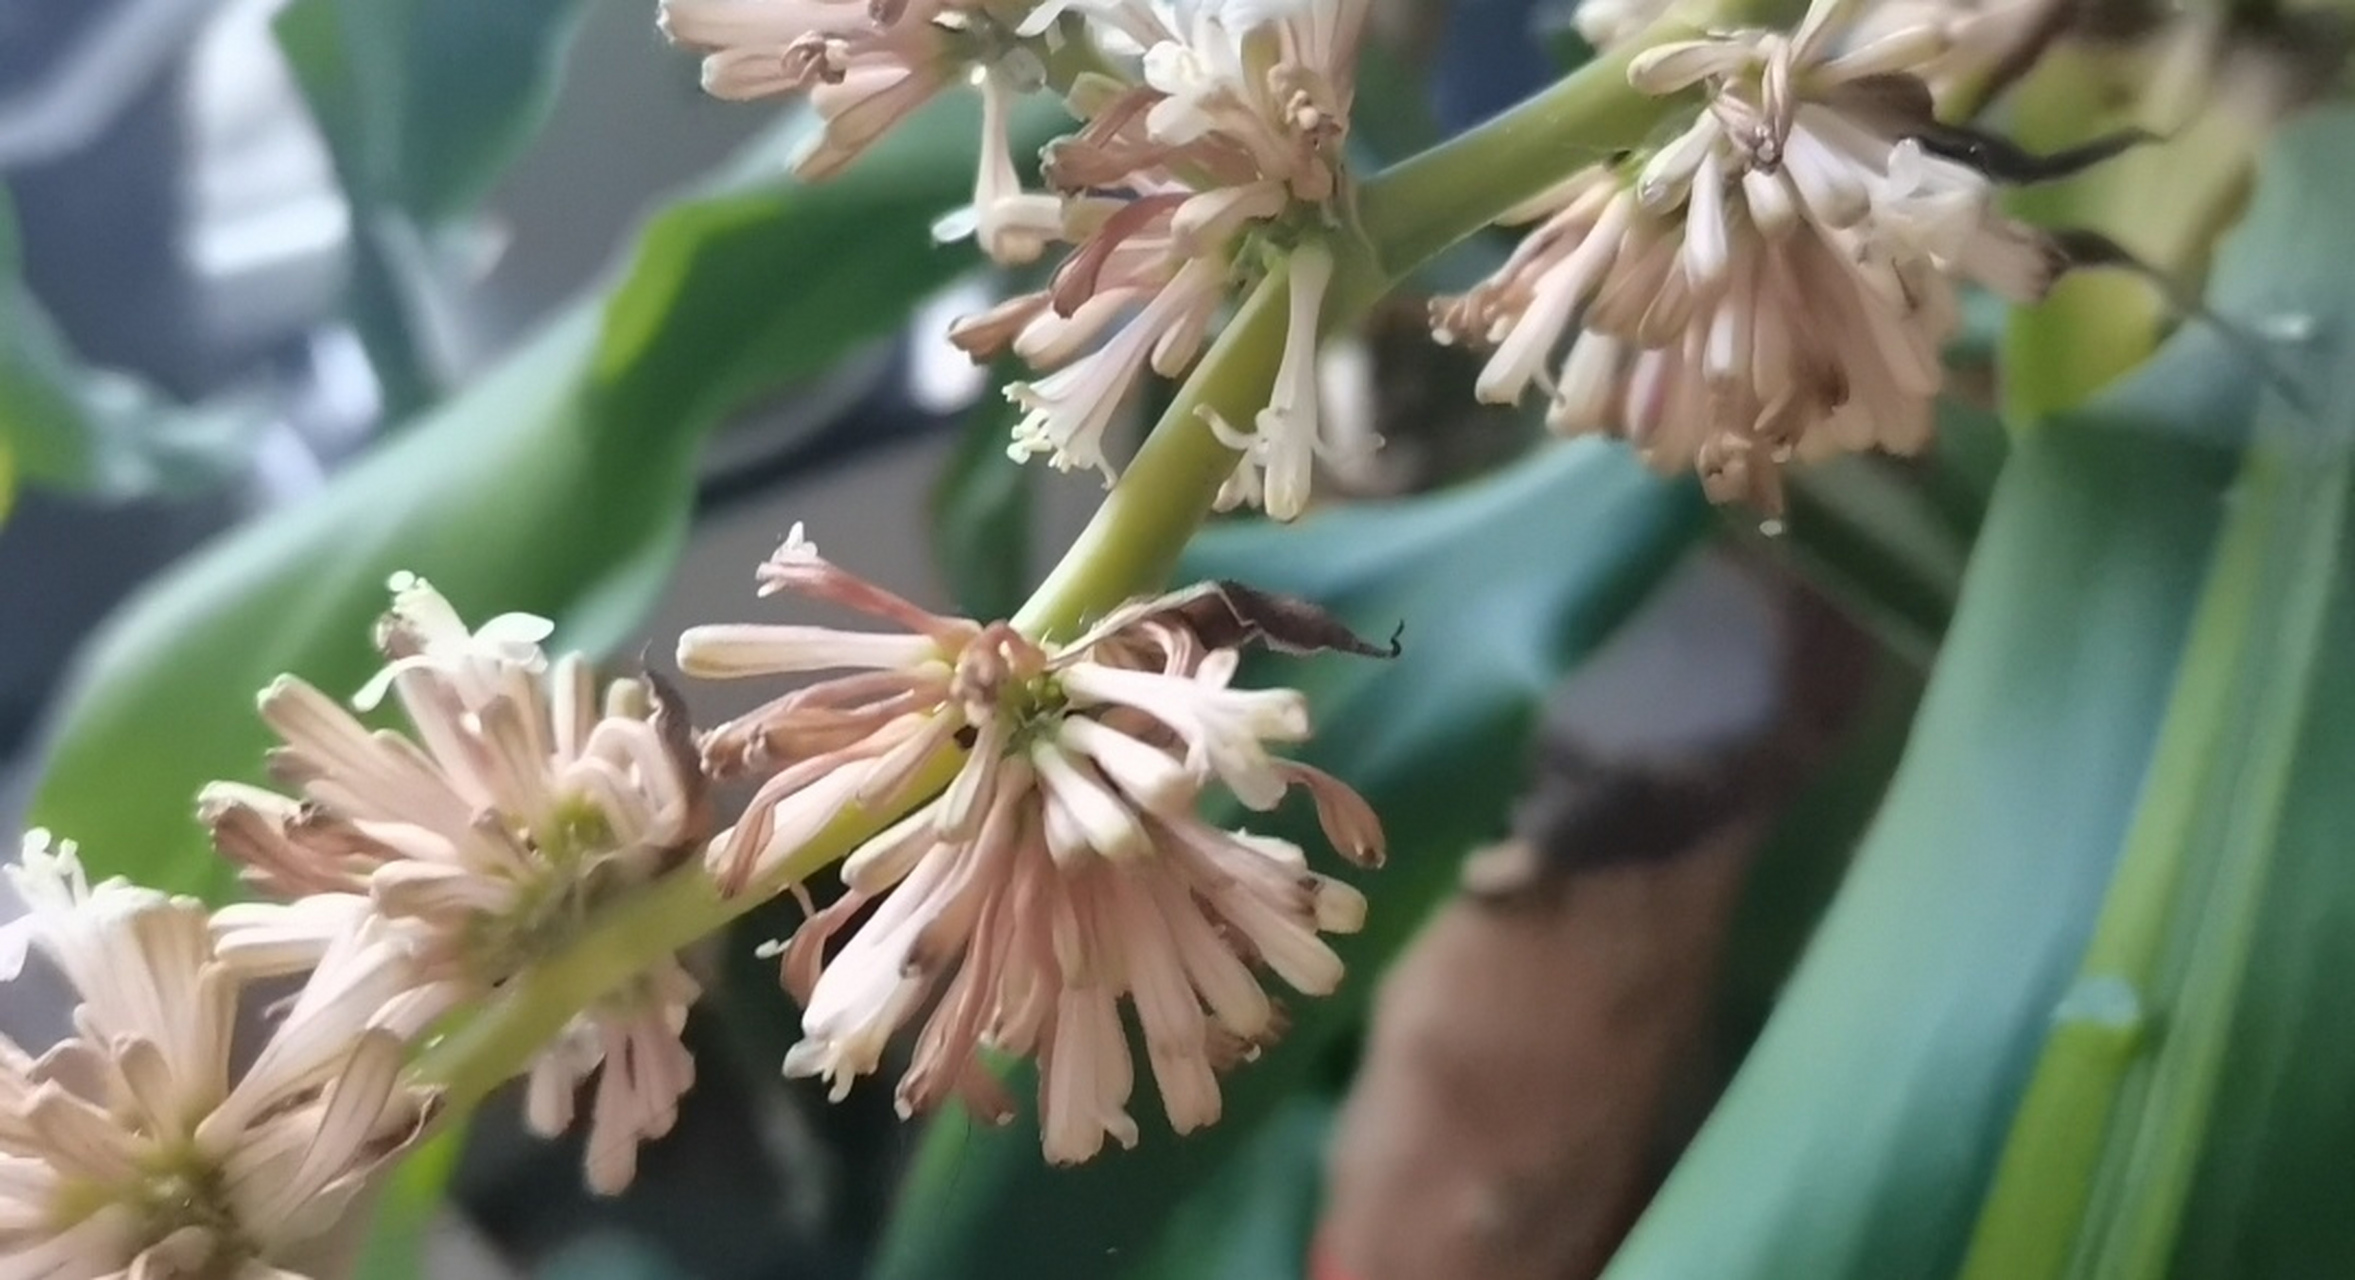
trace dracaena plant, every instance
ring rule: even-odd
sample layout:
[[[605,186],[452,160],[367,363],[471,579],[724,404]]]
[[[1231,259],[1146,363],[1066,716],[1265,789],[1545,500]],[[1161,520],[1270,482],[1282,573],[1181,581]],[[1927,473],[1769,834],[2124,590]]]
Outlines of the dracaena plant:
[[[516,612],[471,627],[427,581],[403,573],[375,636],[383,671],[354,691],[281,679],[260,694],[275,790],[226,780],[204,789],[198,815],[260,899],[219,908],[85,875],[71,845],[36,836],[14,878],[32,909],[6,932],[6,969],[41,956],[80,996],[73,1034],[51,1049],[0,1042],[0,1276],[325,1276],[315,1251],[370,1177],[506,1081],[524,1076],[533,1130],[587,1129],[587,1183],[618,1192],[696,1079],[679,1031],[701,992],[679,954],[760,904],[836,875],[845,891],[775,949],[803,1034],[781,1065],[843,1096],[910,1042],[894,1096],[904,1116],[957,1100],[984,1121],[1015,1115],[1004,1059],[1032,1061],[1045,1161],[1076,1164],[1139,1140],[1138,1090],[1179,1134],[1220,1121],[1223,1082],[1284,1032],[1283,999],[1323,997],[1354,980],[1329,942],[1383,909],[1379,876],[1363,891],[1322,868],[1382,863],[1383,821],[1347,779],[1282,754],[1311,740],[1317,708],[1300,691],[1250,686],[1241,655],[1259,645],[1333,664],[1390,658],[1310,602],[1220,580],[1167,590],[1181,547],[1212,511],[1251,507],[1286,523],[1312,508],[1321,472],[1379,445],[1337,426],[1320,402],[1319,349],[1442,252],[1476,234],[1517,236],[1492,274],[1429,305],[1432,339],[1480,352],[1479,399],[1538,402],[1553,431],[1614,438],[1653,468],[1764,519],[1783,515],[1792,478],[1838,454],[1926,450],[1971,294],[2030,305],[2081,266],[2139,266],[2181,285],[2206,257],[2203,238],[2139,247],[2134,225],[2039,225],[2012,212],[2005,186],[2071,176],[2119,158],[2139,134],[2041,154],[1981,118],[2068,25],[2057,0],[1814,0],[1803,9],[1725,0],[1585,4],[1577,17],[1598,58],[1504,116],[1386,171],[1360,172],[1351,130],[1368,0],[665,0],[658,20],[721,98],[806,97],[820,120],[792,167],[807,181],[833,180],[934,97],[977,92],[982,132],[970,203],[933,229],[1009,267],[1053,265],[947,333],[977,360],[1015,366],[1010,457],[1102,478],[1102,507],[1039,590],[1009,618],[959,618],[917,606],[823,556],[799,527],[757,571],[757,585],[854,609],[876,630],[715,621],[677,637],[686,679],[760,681],[775,698],[727,724],[696,726],[658,675],[599,681],[586,657],[547,652],[551,623]],[[1012,123],[1024,98],[1054,98],[1071,120],[1025,186]],[[1272,811],[1298,791],[1314,809],[1329,853],[1247,830],[1223,814]],[[1113,428],[1154,375],[1180,384],[1157,428],[1126,458]],[[232,1063],[230,1025],[300,974],[257,1059]],[[369,728],[357,711],[397,702],[401,728]],[[723,809],[716,784],[749,781],[750,799]]]

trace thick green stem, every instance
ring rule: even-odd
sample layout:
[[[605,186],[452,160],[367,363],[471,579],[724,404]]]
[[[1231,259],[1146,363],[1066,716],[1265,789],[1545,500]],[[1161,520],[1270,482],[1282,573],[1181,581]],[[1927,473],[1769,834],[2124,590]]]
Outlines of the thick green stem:
[[[1265,405],[1283,352],[1287,293],[1281,268],[1257,289],[1222,333],[1084,530],[1013,622],[1031,635],[1071,634],[1092,615],[1165,581],[1185,543],[1199,525],[1235,465],[1236,454],[1218,441],[1202,416],[1208,412],[1240,427]]]
[[[1600,56],[1546,91],[1461,136],[1407,160],[1366,182],[1359,199],[1362,228],[1390,278],[1397,279],[1607,153],[1637,145],[1681,100],[1649,97],[1632,91],[1626,80],[1627,65],[1646,47],[1699,33],[1694,21],[1679,10],[1622,49]]]

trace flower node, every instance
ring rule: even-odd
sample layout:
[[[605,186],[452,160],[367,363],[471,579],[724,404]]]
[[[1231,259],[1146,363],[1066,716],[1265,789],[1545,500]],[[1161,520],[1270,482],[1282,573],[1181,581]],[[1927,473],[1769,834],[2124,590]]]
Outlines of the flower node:
[[[964,749],[954,781],[853,852],[842,868],[846,894],[811,917],[781,950],[784,984],[803,1004],[804,1039],[787,1056],[787,1073],[827,1077],[837,1097],[877,1064],[895,1031],[920,1020],[914,1060],[896,1095],[904,1114],[957,1095],[984,1117],[1006,1119],[1012,1106],[981,1060],[984,1048],[1037,1059],[1046,1155],[1066,1163],[1138,1137],[1126,1107],[1135,1074],[1120,1007],[1133,1008],[1167,1115],[1180,1133],[1218,1118],[1217,1072],[1278,1033],[1277,1006],[1252,970],[1264,967],[1306,996],[1332,991],[1342,966],[1320,935],[1358,929],[1365,903],[1353,887],[1310,869],[1299,846],[1206,823],[1196,811],[1214,784],[1254,811],[1273,809],[1293,786],[1309,790],[1328,839],[1364,866],[1380,861],[1383,837],[1369,806],[1334,778],[1266,749],[1308,738],[1307,706],[1297,692],[1233,688],[1238,650],[1210,645],[1188,619],[1234,615],[1206,605],[1201,589],[1126,607],[1067,644],[1027,639],[1008,625],[936,616],[825,564],[796,529],[781,552],[804,593],[856,606],[907,629],[904,635],[779,625],[695,627],[680,638],[680,666],[692,675],[744,676],[850,670],[788,693],[712,735],[727,742],[824,743],[815,756],[763,758],[766,779],[738,826],[713,841],[713,870],[726,887],[774,892],[799,848],[847,807],[880,815],[902,808],[913,777],[936,753]],[[1311,624],[1308,606],[1255,594],[1286,634],[1346,635],[1335,623]]]
[[[228,945],[261,967],[288,970],[312,963],[353,919],[381,920],[414,951],[416,980],[394,998],[387,1018],[413,1036],[454,1010],[480,1000],[573,941],[592,914],[687,858],[706,832],[703,778],[670,696],[652,681],[616,680],[600,695],[586,661],[571,654],[551,664],[539,645],[550,625],[527,615],[504,615],[471,632],[444,598],[420,578],[396,576],[393,608],[376,630],[389,665],[354,701],[365,707],[394,692],[416,737],[371,731],[311,685],[287,677],[262,694],[261,713],[284,743],[271,754],[271,772],[300,799],[228,782],[205,788],[198,805],[220,848],[243,866],[249,880],[294,901],[228,908]],[[632,1177],[637,1144],[667,1132],[694,1071],[676,1037],[699,986],[675,961],[666,961],[631,990],[599,1001],[533,1064],[527,1120],[550,1135],[571,1124],[576,1086],[604,1064],[590,1125],[588,1178],[597,1190],[617,1190]]]

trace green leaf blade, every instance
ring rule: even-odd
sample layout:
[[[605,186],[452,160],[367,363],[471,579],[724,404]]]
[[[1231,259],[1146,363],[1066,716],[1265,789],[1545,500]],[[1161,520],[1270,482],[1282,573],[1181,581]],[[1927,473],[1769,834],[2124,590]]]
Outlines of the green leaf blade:
[[[1694,1276],[1898,1280],[1951,1275],[1996,1152],[1996,1133],[2017,1100],[2047,1018],[2066,987],[2137,795],[2226,482],[2228,458],[2200,446],[2090,429],[2039,433],[2022,443],[2001,479],[1947,640],[1890,797],[1783,999],[1734,1083],[1606,1275],[1615,1280]]]

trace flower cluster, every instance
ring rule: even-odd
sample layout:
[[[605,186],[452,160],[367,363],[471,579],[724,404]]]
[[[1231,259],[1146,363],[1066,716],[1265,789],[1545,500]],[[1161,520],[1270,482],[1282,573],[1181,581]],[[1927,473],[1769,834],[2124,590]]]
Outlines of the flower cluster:
[[[1818,0],[1794,34],[1745,30],[1651,48],[1633,61],[1628,76],[1638,90],[1664,96],[1699,90],[1703,104],[1681,131],[1652,150],[1578,173],[1522,213],[1541,222],[1501,270],[1464,295],[1433,304],[1437,335],[1494,347],[1477,386],[1482,399],[1511,403],[1534,382],[1550,391],[1549,424],[1566,433],[1606,431],[1626,437],[1657,467],[1699,469],[1713,497],[1779,507],[1783,463],[1872,448],[1911,453],[1929,441],[1943,345],[1959,325],[1958,281],[1971,281],[2020,302],[2040,297],[2066,262],[2050,238],[1997,212],[1987,176],[1924,145],[1933,128],[1929,92],[1915,73],[1949,47],[1946,28],[1923,23],[1857,38],[1851,0]]]
[[[1013,431],[1012,456],[1115,477],[1105,434],[1148,370],[1175,377],[1195,362],[1228,300],[1287,261],[1290,310],[1284,354],[1269,405],[1250,422],[1209,424],[1241,457],[1222,504],[1256,503],[1283,519],[1304,509],[1314,462],[1358,447],[1320,424],[1315,361],[1323,302],[1335,265],[1328,242],[1350,192],[1342,158],[1366,0],[1307,0],[1275,6],[1246,0],[1171,7],[1148,0],[1055,0],[1013,7],[933,0],[664,0],[663,25],[676,41],[706,50],[705,85],[723,97],[809,92],[826,126],[799,168],[808,177],[832,173],[887,127],[949,83],[970,78],[983,94],[983,144],[972,206],[940,223],[942,237],[970,234],[998,262],[1031,263],[1057,243],[1072,246],[1045,286],[957,323],[951,338],[979,361],[1010,351],[1043,375],[1011,384],[1005,394],[1027,412]],[[1044,153],[1045,192],[1023,190],[1008,128],[1016,96],[1054,80],[1082,125]]]
[[[376,639],[389,665],[353,699],[364,711],[394,696],[413,736],[372,729],[310,684],[284,677],[261,695],[261,714],[282,740],[267,762],[287,794],[229,782],[205,788],[198,813],[249,881],[282,900],[205,908],[115,881],[91,888],[72,855],[33,841],[13,879],[30,912],[0,930],[0,982],[41,953],[80,994],[71,1038],[38,1057],[0,1038],[0,1275],[294,1276],[373,1171],[418,1134],[431,1106],[405,1075],[406,1057],[464,1006],[485,1000],[580,937],[590,917],[674,869],[773,894],[785,859],[839,815],[908,805],[932,757],[966,753],[953,785],[860,849],[843,869],[848,892],[785,947],[787,983],[804,1003],[806,1036],[786,1068],[835,1083],[875,1069],[894,1030],[932,1008],[899,1098],[911,1113],[957,1093],[999,1117],[1010,1109],[979,1058],[984,1045],[1040,1059],[1048,1154],[1075,1161],[1136,1132],[1125,1111],[1133,1074],[1119,1002],[1134,1003],[1172,1123],[1182,1132],[1218,1117],[1216,1070],[1277,1033],[1278,1009],[1251,969],[1262,963],[1304,994],[1331,991],[1342,966],[1318,935],[1357,928],[1364,901],[1284,841],[1216,828],[1195,811],[1214,782],[1257,810],[1305,787],[1329,835],[1362,864],[1380,860],[1382,833],[1366,804],[1329,776],[1266,751],[1308,733],[1299,695],[1232,688],[1240,642],[1279,635],[1294,647],[1365,646],[1308,608],[1229,585],[1129,606],[1068,646],[921,610],[820,560],[798,533],[761,570],[766,590],[791,589],[903,624],[907,635],[763,626],[699,628],[681,639],[682,666],[698,675],[853,669],[697,738],[668,690],[650,678],[597,686],[578,656],[548,660],[546,620],[511,613],[471,630],[428,583],[400,574]],[[698,984],[671,957],[581,1011],[529,1067],[526,1117],[543,1134],[565,1130],[592,1074],[586,1165],[590,1186],[610,1193],[632,1180],[639,1145],[668,1131],[695,1070],[678,1037]],[[301,975],[267,1045],[239,1071],[229,1059],[234,1022]],[[708,777],[765,777],[739,823],[709,842]],[[827,944],[877,898],[882,905],[830,961]]]
[[[1227,299],[1281,261],[1288,263],[1289,314],[1283,354],[1269,403],[1246,428],[1214,419],[1211,427],[1242,456],[1221,504],[1257,503],[1282,520],[1305,508],[1314,460],[1351,447],[1320,422],[1315,361],[1323,303],[1335,266],[1328,238],[1349,192],[1342,157],[1365,7],[1363,0],[1307,0],[1291,5],[1208,4],[1171,10],[1140,0],[1086,5],[1097,26],[1142,53],[1134,79],[1089,81],[1068,100],[1086,123],[1046,150],[1044,172],[1052,197],[1012,191],[1012,159],[992,144],[974,212],[984,249],[1005,261],[1023,261],[1051,239],[1074,245],[1042,290],[1017,296],[952,328],[952,339],[979,360],[1010,350],[1047,376],[1010,385],[1006,394],[1025,410],[1010,451],[1017,459],[1043,455],[1054,467],[1116,474],[1104,447],[1106,428],[1147,370],[1174,377],[1193,363]],[[1035,25],[1062,6],[1033,11]],[[1009,253],[1007,228],[1020,228]]]
[[[1127,1146],[1138,1133],[1126,1110],[1135,1074],[1119,1004],[1133,1005],[1166,1114],[1180,1133],[1215,1121],[1221,1106],[1215,1071],[1276,1034],[1279,1012],[1251,968],[1260,963],[1304,995],[1330,992],[1342,965],[1319,935],[1357,929],[1365,906],[1355,889],[1308,869],[1302,849],[1281,840],[1218,828],[1197,815],[1205,790],[1216,782],[1252,810],[1272,809],[1293,785],[1310,791],[1329,839],[1361,865],[1380,861],[1381,829],[1365,803],[1328,774],[1269,755],[1267,744],[1304,739],[1309,723],[1299,694],[1233,688],[1238,628],[1203,623],[1194,595],[1131,605],[1066,645],[1032,640],[1008,626],[933,615],[825,562],[797,530],[761,570],[764,592],[784,589],[855,608],[905,630],[879,633],[778,625],[696,627],[680,639],[680,666],[690,674],[723,677],[851,671],[792,691],[705,737],[704,761],[712,773],[766,776],[741,823],[711,844],[712,867],[725,888],[768,883],[785,869],[783,860],[847,807],[885,811],[903,802],[928,759],[961,748],[964,762],[945,791],[860,847],[842,867],[847,894],[812,917],[782,950],[785,983],[804,1004],[804,1039],[786,1060],[788,1073],[827,1076],[839,1097],[855,1076],[875,1070],[893,1033],[921,1016],[925,1021],[897,1098],[904,1114],[927,1109],[953,1093],[986,1118],[1012,1112],[981,1058],[983,1048],[1037,1058],[1045,1153],[1058,1163],[1089,1159],[1108,1136]],[[830,959],[827,945],[872,905],[874,911]]]
[[[600,692],[578,655],[549,664],[539,645],[549,624],[525,615],[504,615],[472,633],[427,582],[402,574],[377,639],[391,665],[355,700],[366,707],[393,691],[417,738],[372,731],[308,683],[284,678],[261,695],[261,714],[285,743],[270,756],[271,772],[300,799],[230,782],[207,787],[199,814],[253,883],[291,901],[223,909],[223,944],[261,967],[290,970],[315,966],[355,927],[385,932],[413,954],[412,981],[389,999],[386,1016],[414,1035],[454,1009],[478,1001],[569,940],[592,911],[689,857],[704,824],[703,786],[687,729],[656,688],[625,679]],[[666,1133],[695,1071],[678,1037],[698,984],[673,960],[583,1012],[531,1068],[526,1118],[550,1136],[572,1124],[577,1086],[603,1064],[591,1111],[586,1168],[591,1186],[610,1193],[631,1181],[638,1144]]]
[[[659,21],[664,32],[678,44],[705,51],[703,85],[714,96],[740,100],[782,95],[806,95],[823,123],[793,162],[797,174],[815,181],[838,173],[885,133],[943,90],[979,70],[1002,90],[1017,81],[1036,83],[1042,72],[1036,53],[984,4],[946,0],[662,0]]]
[[[0,930],[0,981],[23,981],[28,956],[37,956],[70,986],[75,1000],[69,1034],[37,1054],[0,1035],[0,1275],[75,1279],[115,1276],[213,1280],[338,1274],[324,1240],[376,1171],[418,1136],[432,1106],[401,1084],[405,1037],[384,1021],[385,1002],[407,982],[407,951],[388,931],[361,925],[332,940],[314,977],[267,1018],[267,1038],[257,1049],[238,1041],[240,1015],[256,1016],[283,987],[256,987],[257,973],[200,904],[114,881],[90,885],[70,844],[54,847],[37,831],[25,843],[22,863],[6,873],[26,912]]]

